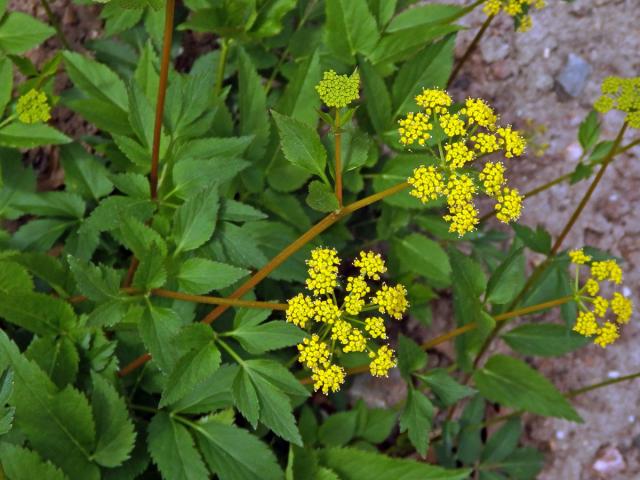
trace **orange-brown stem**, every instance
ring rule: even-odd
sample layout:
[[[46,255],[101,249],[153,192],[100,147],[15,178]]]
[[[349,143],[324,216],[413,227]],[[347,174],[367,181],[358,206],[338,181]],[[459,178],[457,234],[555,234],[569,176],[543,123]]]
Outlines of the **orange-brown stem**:
[[[335,115],[335,193],[338,200],[339,208],[342,208],[343,204],[342,170],[342,153],[341,145],[342,133],[340,125],[340,112],[338,108],[336,108]]]
[[[463,55],[456,65],[448,81],[447,86],[448,87],[453,84],[455,80],[460,72],[463,66],[468,60],[475,50],[486,31],[492,22],[495,16],[489,16],[482,25]]]

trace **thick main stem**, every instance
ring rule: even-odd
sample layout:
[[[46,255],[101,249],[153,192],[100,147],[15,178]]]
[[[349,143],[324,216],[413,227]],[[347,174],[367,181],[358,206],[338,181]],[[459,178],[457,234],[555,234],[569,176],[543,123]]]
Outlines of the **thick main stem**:
[[[447,87],[449,87],[454,82],[461,70],[464,64],[465,64],[477,47],[480,41],[493,20],[495,16],[489,16],[482,25],[480,29],[457,64],[448,80]]]
[[[335,193],[338,200],[339,208],[342,208],[343,204],[342,179],[342,152],[341,145],[342,133],[340,125],[340,112],[338,108],[336,108],[335,115]]]
[[[152,200],[157,199],[158,173],[161,135],[168,78],[170,63],[170,58],[173,33],[173,28],[175,8],[175,0],[166,0],[165,19],[162,54],[157,101],[156,106],[152,150],[150,178],[149,176],[151,195]]]

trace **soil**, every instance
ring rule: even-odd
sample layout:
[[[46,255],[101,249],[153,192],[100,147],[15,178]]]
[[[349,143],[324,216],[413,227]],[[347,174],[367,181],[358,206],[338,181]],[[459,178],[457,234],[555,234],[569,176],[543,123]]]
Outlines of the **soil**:
[[[510,18],[501,15],[491,25],[480,47],[472,56],[451,89],[455,97],[478,96],[486,99],[501,113],[503,120],[535,134],[534,143],[546,147],[544,154],[537,156],[534,148],[523,158],[508,165],[511,183],[525,191],[573,169],[581,153],[576,139],[578,126],[597,97],[602,79],[609,75],[634,76],[640,71],[640,11],[637,0],[578,0],[571,4],[560,0],[549,0],[547,9],[533,13],[533,27],[528,33],[515,33]],[[573,401],[585,423],[575,424],[560,420],[527,417],[527,440],[548,454],[541,480],[640,479],[640,379],[586,394]],[[567,249],[587,245],[611,251],[625,260],[625,283],[636,305],[640,305],[640,209],[636,208],[640,199],[640,147],[616,158],[564,245]],[[635,372],[640,369],[640,349],[634,348],[640,337],[636,314],[618,342],[605,350],[592,346],[560,359],[538,360],[536,366],[562,390],[570,390],[608,378]],[[582,182],[574,186],[558,185],[526,202],[521,221],[530,226],[543,225],[554,235],[558,235],[589,184]],[[98,35],[101,25],[97,7],[77,6],[70,0],[55,0],[50,3],[61,21],[66,37],[75,48],[81,49],[84,42]],[[577,97],[566,95],[556,81],[570,54],[578,55],[590,65],[591,71],[585,87]],[[485,18],[479,10],[462,20],[470,29],[459,34],[456,55],[461,56]],[[46,16],[38,0],[9,0],[9,8],[35,15],[46,22]],[[88,127],[68,112],[59,111],[57,120],[62,130],[72,136]],[[612,113],[604,116],[602,138],[614,139],[621,124],[621,116]],[[33,53],[32,59],[38,64],[60,46],[59,40],[55,36]],[[354,394],[366,395],[373,391],[386,391],[385,398],[376,398],[374,403],[384,405],[393,389],[369,388],[362,380],[354,388]],[[452,318],[448,306],[440,303],[434,314],[436,328],[441,319]],[[559,321],[557,313],[551,313],[546,320]],[[450,346],[444,345],[441,354],[450,354]],[[449,3],[468,4],[465,0],[449,0]],[[630,140],[638,132],[630,131],[625,140]],[[45,150],[36,155],[47,157],[50,152]],[[425,335],[416,328],[416,336]]]

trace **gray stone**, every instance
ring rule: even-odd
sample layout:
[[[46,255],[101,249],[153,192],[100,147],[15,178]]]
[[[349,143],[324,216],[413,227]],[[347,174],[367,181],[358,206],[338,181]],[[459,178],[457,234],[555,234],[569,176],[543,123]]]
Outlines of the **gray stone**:
[[[483,60],[487,63],[493,63],[505,59],[510,51],[510,45],[506,40],[498,36],[491,36],[480,43],[480,49]]]
[[[556,79],[566,94],[572,97],[578,97],[582,92],[587,84],[587,80],[592,70],[592,66],[581,57],[572,53],[570,53],[564,67]]]

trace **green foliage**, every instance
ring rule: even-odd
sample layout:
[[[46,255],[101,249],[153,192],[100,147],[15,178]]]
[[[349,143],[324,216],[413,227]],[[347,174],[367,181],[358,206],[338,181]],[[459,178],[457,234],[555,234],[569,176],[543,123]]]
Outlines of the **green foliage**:
[[[71,49],[52,53],[43,64],[31,52],[57,33],[54,26],[7,8],[7,0],[0,0],[0,387],[0,478],[129,480],[134,478],[252,480],[464,479],[534,479],[543,466],[543,456],[521,444],[520,411],[580,421],[565,395],[518,356],[556,357],[574,351],[588,343],[571,330],[577,307],[572,303],[561,306],[565,323],[534,322],[492,333],[497,316],[514,309],[555,300],[573,293],[566,255],[551,256],[546,268],[527,283],[529,254],[551,255],[552,237],[543,226],[516,225],[506,234],[481,224],[478,232],[459,239],[442,219],[442,200],[422,204],[401,188],[418,164],[436,165],[441,129],[436,127],[426,145],[400,153],[398,119],[415,108],[415,97],[425,88],[445,88],[450,80],[460,19],[474,8],[406,0],[187,0],[178,3],[170,58],[163,58],[165,8],[171,3],[158,0],[101,0],[83,15],[99,11],[105,29],[79,52]],[[369,381],[347,381],[342,392],[322,397],[296,359],[299,344],[309,337],[302,328],[285,321],[284,302],[304,290],[309,252],[315,246],[334,247],[350,259],[362,251],[385,252],[387,270],[380,281],[406,286],[412,320],[397,323],[386,330],[399,367],[368,391]],[[585,152],[570,181],[586,179],[611,151],[614,142],[601,138],[600,118],[592,111],[579,127],[578,139]],[[329,69],[360,77],[360,98],[340,110],[323,106],[315,88]],[[17,115],[19,98],[33,89],[44,92],[54,120],[32,124],[22,123]],[[356,371],[368,371],[368,351],[341,354],[340,362]],[[506,342],[515,356],[478,357],[493,337]],[[517,411],[504,425],[486,430],[493,417],[488,402]],[[258,302],[257,308],[216,307],[216,296]],[[454,358],[425,350],[455,336]],[[215,43],[213,51],[197,56],[189,46],[200,38]],[[432,315],[455,331],[443,339],[430,326]],[[87,124],[80,129],[56,127],[69,114]],[[153,161],[157,161],[157,188],[149,187]],[[357,268],[344,262],[345,276],[357,275]],[[342,196],[334,188],[339,175],[343,182]],[[370,303],[364,310],[376,316],[379,308]],[[96,2],[75,0],[80,10]],[[157,109],[161,92],[165,100],[164,110]],[[343,171],[334,167],[340,151]]]

